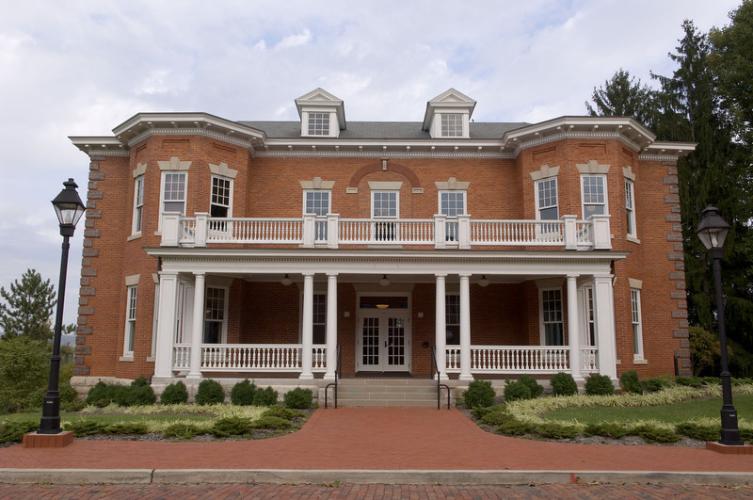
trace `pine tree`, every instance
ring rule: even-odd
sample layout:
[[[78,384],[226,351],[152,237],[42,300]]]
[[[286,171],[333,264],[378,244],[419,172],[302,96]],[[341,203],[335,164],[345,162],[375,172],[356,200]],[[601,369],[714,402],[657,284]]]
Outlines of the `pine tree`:
[[[592,116],[616,116],[631,117],[649,128],[653,128],[657,119],[656,114],[656,99],[655,92],[647,86],[641,83],[640,79],[634,78],[626,70],[620,69],[609,80],[605,81],[603,87],[594,89],[592,95],[593,107],[590,102],[586,102],[587,111]]]
[[[35,340],[48,341],[52,336],[51,322],[50,318],[56,303],[54,287],[49,280],[43,280],[42,276],[34,269],[28,269],[22,276],[20,280],[16,280],[10,284],[10,291],[0,286],[0,329],[6,339],[17,337],[23,337]]]

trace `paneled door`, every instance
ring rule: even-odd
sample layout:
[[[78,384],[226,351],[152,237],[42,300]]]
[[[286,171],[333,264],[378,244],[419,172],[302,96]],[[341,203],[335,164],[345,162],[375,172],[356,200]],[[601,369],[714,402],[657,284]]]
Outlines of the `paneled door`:
[[[363,312],[360,318],[360,330],[357,339],[357,371],[410,371],[411,357],[410,335],[408,325],[408,319],[409,315],[407,311],[373,311]]]

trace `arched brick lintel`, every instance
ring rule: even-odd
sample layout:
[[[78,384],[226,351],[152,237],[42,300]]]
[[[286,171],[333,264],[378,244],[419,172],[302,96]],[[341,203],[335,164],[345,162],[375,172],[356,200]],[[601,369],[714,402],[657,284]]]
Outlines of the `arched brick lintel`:
[[[362,179],[367,175],[374,172],[378,172],[382,171],[382,161],[378,159],[378,161],[364,165],[355,172],[351,178],[348,184],[349,187],[357,187]],[[420,188],[421,186],[420,182],[416,174],[409,168],[403,165],[389,161],[388,164],[388,170],[399,174],[406,178],[410,183],[412,188]]]

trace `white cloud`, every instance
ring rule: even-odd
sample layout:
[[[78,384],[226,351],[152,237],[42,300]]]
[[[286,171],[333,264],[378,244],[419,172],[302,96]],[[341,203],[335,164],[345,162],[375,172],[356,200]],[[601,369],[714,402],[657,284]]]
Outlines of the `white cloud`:
[[[311,41],[311,34],[310,30],[306,28],[300,33],[286,36],[274,47],[277,49],[283,49],[297,47],[301,46],[306,45]]]

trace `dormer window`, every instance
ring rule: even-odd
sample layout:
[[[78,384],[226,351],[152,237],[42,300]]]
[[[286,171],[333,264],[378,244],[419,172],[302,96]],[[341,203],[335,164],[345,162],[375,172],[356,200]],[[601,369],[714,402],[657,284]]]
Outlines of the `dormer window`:
[[[423,130],[428,131],[431,138],[470,138],[470,119],[476,104],[474,100],[458,91],[451,88],[427,102],[426,110],[423,123]]]
[[[308,135],[315,136],[330,136],[330,113],[326,112],[308,112]]]
[[[463,137],[463,113],[443,113],[441,116],[441,137]]]

